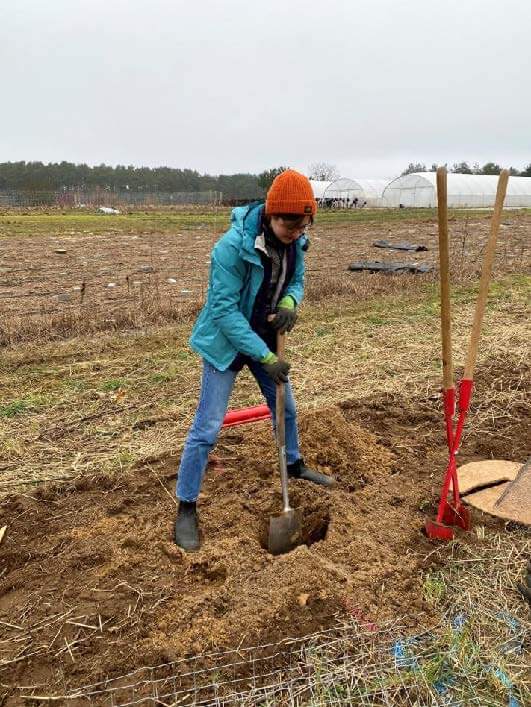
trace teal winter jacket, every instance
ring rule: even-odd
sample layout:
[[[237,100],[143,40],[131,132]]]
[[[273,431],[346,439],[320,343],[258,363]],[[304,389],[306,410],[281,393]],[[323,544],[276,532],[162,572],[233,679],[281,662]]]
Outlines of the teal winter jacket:
[[[232,211],[231,226],[215,245],[212,251],[207,299],[194,326],[190,341],[192,348],[218,370],[223,371],[230,366],[237,354],[241,353],[259,361],[269,353],[269,348],[258,334],[251,329],[250,321],[256,297],[264,278],[264,271],[259,250],[265,251],[262,228],[263,203],[256,203],[236,208]],[[294,274],[284,293],[291,296],[297,305],[302,301],[304,286],[304,251],[305,235],[296,240],[296,257]]]

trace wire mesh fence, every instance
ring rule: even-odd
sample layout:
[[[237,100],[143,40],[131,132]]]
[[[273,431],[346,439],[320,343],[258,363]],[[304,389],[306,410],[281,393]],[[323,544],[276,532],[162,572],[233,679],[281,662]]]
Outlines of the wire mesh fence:
[[[222,192],[212,190],[204,191],[169,192],[138,192],[127,190],[116,191],[103,189],[87,190],[76,189],[69,190],[30,191],[16,190],[0,190],[0,207],[27,207],[50,206],[73,207],[126,206],[161,206],[184,205],[220,205],[223,198]]]
[[[399,621],[380,626],[353,620],[302,638],[220,652],[207,653],[155,666],[142,667],[125,675],[81,687],[64,695],[49,697],[26,692],[20,696],[28,700],[64,700],[65,704],[93,704],[126,707],[137,705],[224,707],[230,705],[245,707],[280,705],[284,707],[334,705],[450,706],[454,707],[471,705],[524,707],[530,694],[524,685],[514,685],[504,666],[512,655],[521,655],[529,636],[528,628],[515,618],[495,610],[488,618],[495,624],[501,624],[510,637],[498,647],[498,657],[483,644],[478,626],[463,613],[456,613],[432,630],[413,635]]]

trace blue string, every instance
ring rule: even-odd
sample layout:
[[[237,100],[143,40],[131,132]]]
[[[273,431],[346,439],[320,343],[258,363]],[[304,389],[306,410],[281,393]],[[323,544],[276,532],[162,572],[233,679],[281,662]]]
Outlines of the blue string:
[[[413,651],[415,646],[419,642],[419,638],[398,639],[392,646],[392,654],[394,658],[396,668],[403,669],[419,670],[418,660]],[[433,683],[434,690],[441,696],[446,694],[457,682],[457,678],[450,672],[448,663],[444,662],[441,669],[445,673]],[[508,707],[522,707],[513,693],[513,684],[509,676],[499,667],[495,668],[491,665],[490,670],[498,679],[507,691]],[[461,633],[465,627],[467,618],[465,614],[459,613],[454,616],[451,621],[451,626],[454,633]],[[501,612],[497,615],[504,620],[512,631],[521,633],[521,625],[515,618],[505,612]],[[508,643],[514,644],[516,639],[512,638]],[[521,639],[521,635],[516,637]]]

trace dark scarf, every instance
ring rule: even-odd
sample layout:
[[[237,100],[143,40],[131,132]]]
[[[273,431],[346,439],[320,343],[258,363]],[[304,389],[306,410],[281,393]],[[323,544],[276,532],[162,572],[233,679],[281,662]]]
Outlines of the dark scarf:
[[[274,311],[280,299],[281,291],[277,293],[277,286],[282,276],[285,284],[287,280],[287,252],[290,246],[283,243],[276,237],[269,224],[264,223],[264,236],[266,247],[270,260],[270,264],[271,273],[269,277],[269,286],[267,289],[266,297],[267,315]],[[265,256],[261,253],[263,265]]]
[[[250,321],[250,326],[265,342],[271,351],[276,352],[276,332],[271,326],[267,319],[269,315],[275,311],[277,306],[293,277],[295,271],[296,251],[296,243],[287,245],[278,240],[269,225],[263,221],[263,233],[269,257],[259,250],[261,260],[264,270],[264,278],[256,297]],[[229,368],[235,371],[240,371],[249,360],[247,356],[239,353]],[[278,282],[282,272],[282,263],[286,255],[286,271],[282,287],[275,298]]]

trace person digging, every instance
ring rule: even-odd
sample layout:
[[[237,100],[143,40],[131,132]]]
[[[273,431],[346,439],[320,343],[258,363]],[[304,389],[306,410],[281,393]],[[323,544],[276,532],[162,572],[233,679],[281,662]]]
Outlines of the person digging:
[[[215,444],[220,431],[237,374],[247,365],[256,380],[271,412],[275,427],[276,383],[286,383],[286,451],[289,477],[331,487],[335,480],[306,466],[299,450],[296,407],[288,376],[290,364],[276,356],[276,334],[293,330],[297,317],[297,307],[303,298],[304,258],[308,243],[305,232],[313,222],[317,207],[309,180],[294,170],[287,170],[276,177],[268,191],[265,203],[257,202],[233,209],[230,227],[212,249],[207,300],[194,325],[190,341],[191,346],[203,359],[201,391],[195,417],[186,439],[179,467],[176,491],[179,503],[175,529],[175,543],[186,551],[197,551],[200,546],[199,528],[196,505],[210,451]]]

